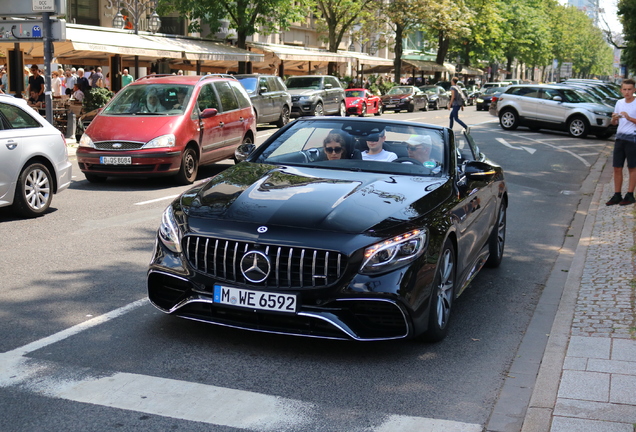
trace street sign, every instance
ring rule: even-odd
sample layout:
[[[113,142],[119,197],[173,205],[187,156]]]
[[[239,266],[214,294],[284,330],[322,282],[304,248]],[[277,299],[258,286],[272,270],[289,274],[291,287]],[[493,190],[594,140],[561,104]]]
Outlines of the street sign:
[[[33,12],[54,12],[55,10],[55,4],[54,0],[32,0],[32,7]]]
[[[24,42],[43,41],[43,20],[0,20],[0,42]],[[66,33],[65,20],[51,20],[52,32],[52,41],[61,41],[66,40]]]
[[[66,15],[67,7],[67,0],[61,0],[1,0],[0,17],[11,17],[32,16],[35,14],[45,12],[50,12],[56,15]],[[54,6],[51,8],[51,3]]]

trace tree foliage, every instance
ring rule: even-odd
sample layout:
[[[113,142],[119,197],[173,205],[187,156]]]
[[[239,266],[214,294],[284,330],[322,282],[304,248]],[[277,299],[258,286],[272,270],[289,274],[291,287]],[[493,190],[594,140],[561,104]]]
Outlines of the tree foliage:
[[[624,48],[622,52],[621,59],[622,63],[626,64],[632,71],[636,70],[636,0],[618,0],[618,15],[623,27]]]

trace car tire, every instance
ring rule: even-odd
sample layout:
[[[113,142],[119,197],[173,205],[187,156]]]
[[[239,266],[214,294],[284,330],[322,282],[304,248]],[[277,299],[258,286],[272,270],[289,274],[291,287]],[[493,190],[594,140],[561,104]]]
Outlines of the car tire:
[[[89,173],[84,173],[86,180],[90,182],[91,183],[102,183],[106,181],[108,177],[102,176],[101,176]]]
[[[587,120],[583,117],[579,116],[575,116],[568,121],[567,126],[568,133],[573,137],[580,138],[585,138],[589,131],[589,126]]]
[[[176,176],[177,183],[183,185],[192,184],[196,179],[198,171],[199,163],[196,151],[191,147],[187,147],[184,152],[182,156],[181,166],[179,171]]]
[[[448,238],[444,244],[437,267],[435,275],[432,294],[430,304],[428,329],[422,334],[422,339],[428,342],[437,342],[443,340],[446,336],[448,332],[450,316],[454,299],[455,292],[456,258],[455,249],[452,241]]]
[[[13,207],[16,212],[24,217],[31,218],[39,216],[48,210],[52,199],[53,191],[53,180],[49,170],[45,165],[38,163],[32,163],[24,168],[20,174],[16,187]]]
[[[324,111],[323,106],[321,102],[319,102],[314,109],[313,117],[314,116],[319,117],[324,116]]]
[[[407,110],[410,114],[411,113],[415,111],[415,107],[414,103],[410,103],[407,108]]]
[[[381,116],[383,112],[383,107],[380,103],[380,105],[378,105],[377,110],[374,114],[374,116]]]
[[[290,110],[288,106],[284,105],[281,110],[281,114],[279,119],[278,120],[275,124],[278,128],[285,126],[288,122],[289,124],[290,116]]]
[[[359,117],[365,117],[366,113],[367,115],[367,109],[366,104],[367,103],[363,104],[361,112],[359,115]]]
[[[426,112],[429,110],[429,105],[428,101],[426,101],[423,106],[422,110]]]
[[[517,129],[518,125],[518,116],[516,112],[510,109],[506,109],[501,111],[499,115],[500,125],[502,129],[507,130],[513,130]]]
[[[502,262],[505,244],[506,234],[506,216],[507,212],[506,203],[502,201],[496,223],[489,238],[489,249],[490,255],[486,262],[486,266],[492,268],[497,268]]]
[[[340,104],[339,112],[335,115],[342,117],[345,117],[347,112],[346,110],[346,106],[344,101],[343,100]]]
[[[440,101],[435,101],[434,105],[433,106],[433,110],[438,110],[440,109],[439,102]]]
[[[242,144],[252,144],[253,142],[252,138],[250,136],[246,136],[243,140]],[[237,164],[241,162],[236,158],[236,157],[234,154],[231,159],[233,160],[234,164]]]

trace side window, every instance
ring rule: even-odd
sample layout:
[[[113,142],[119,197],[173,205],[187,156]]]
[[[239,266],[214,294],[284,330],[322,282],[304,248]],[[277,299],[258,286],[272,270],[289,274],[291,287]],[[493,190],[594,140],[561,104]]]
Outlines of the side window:
[[[235,95],[238,102],[240,108],[247,108],[251,107],[251,102],[250,98],[240,83],[232,81],[228,81],[228,83],[232,89]]]
[[[271,86],[269,84],[266,77],[260,77],[259,80],[259,88],[265,87],[267,89],[266,92],[270,92],[273,90]]]
[[[340,86],[338,82],[335,78],[331,77],[326,77],[325,79],[325,83],[327,84],[331,84],[332,88],[339,88]]]
[[[41,126],[39,122],[26,112],[19,108],[13,105],[5,104],[0,103],[0,112],[4,118],[1,124],[4,129],[5,121],[9,125],[8,129],[36,128]]]
[[[198,107],[201,112],[209,108],[214,108],[219,110],[219,104],[215,93],[211,86],[212,85],[207,84],[202,87],[197,100]]]
[[[551,100],[556,96],[560,96],[558,92],[559,91],[557,91],[553,89],[543,89],[543,90],[541,93],[541,98],[544,99]]]
[[[238,109],[239,105],[234,92],[227,81],[217,81],[219,82],[214,82],[214,86],[218,92],[223,113],[226,112]]]
[[[513,89],[510,93],[514,95],[527,97],[538,98],[539,96],[539,92],[537,88],[529,87],[518,87]]]
[[[281,79],[280,77],[274,77],[273,79],[276,83],[279,91],[287,91],[287,88],[284,83]]]

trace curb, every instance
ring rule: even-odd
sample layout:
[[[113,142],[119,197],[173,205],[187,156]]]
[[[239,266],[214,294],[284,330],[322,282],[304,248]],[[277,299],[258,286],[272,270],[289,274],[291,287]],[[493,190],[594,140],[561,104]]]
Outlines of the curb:
[[[598,209],[600,204],[603,187],[611,179],[613,168],[608,162],[608,145],[594,165],[590,174],[586,179],[582,188],[583,194],[587,188],[594,192],[588,206],[580,205],[574,218],[584,218],[583,228],[574,255],[563,290],[563,294],[553,323],[529,404],[522,427],[521,432],[545,432],[550,430],[551,422],[563,370],[563,366],[570,338],[573,317],[580,286],[580,281],[584,270],[587,252]]]

